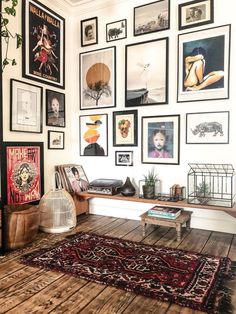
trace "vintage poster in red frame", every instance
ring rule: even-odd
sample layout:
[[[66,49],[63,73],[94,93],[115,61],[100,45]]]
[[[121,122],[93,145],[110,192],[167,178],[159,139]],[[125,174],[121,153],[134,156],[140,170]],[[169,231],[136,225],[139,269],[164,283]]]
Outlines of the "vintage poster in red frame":
[[[35,202],[40,200],[42,191],[41,184],[41,146],[6,146],[6,160],[7,182],[7,204],[19,204]]]

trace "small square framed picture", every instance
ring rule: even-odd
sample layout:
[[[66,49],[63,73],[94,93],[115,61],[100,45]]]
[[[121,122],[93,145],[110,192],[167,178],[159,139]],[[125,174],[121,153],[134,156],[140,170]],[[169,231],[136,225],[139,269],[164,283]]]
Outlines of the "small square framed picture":
[[[98,22],[97,17],[92,17],[94,18],[84,19],[86,20],[81,20],[81,45],[82,47],[91,45],[99,43],[98,42]]]
[[[46,125],[49,126],[61,127],[65,127],[65,94],[50,90],[46,89]]]
[[[200,26],[214,22],[214,0],[196,0],[194,1],[190,1],[179,5],[179,30]]]
[[[58,131],[48,131],[48,149],[64,149],[64,132]]]
[[[126,38],[127,36],[127,21],[128,20],[125,19],[121,20],[106,24],[106,41],[108,42],[117,40]]]
[[[118,166],[133,166],[133,151],[116,151],[115,154],[115,165]]]

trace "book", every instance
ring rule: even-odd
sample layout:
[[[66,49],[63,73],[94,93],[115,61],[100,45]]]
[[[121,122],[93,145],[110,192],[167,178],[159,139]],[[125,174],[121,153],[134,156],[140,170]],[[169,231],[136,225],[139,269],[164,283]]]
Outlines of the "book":
[[[158,215],[158,217],[172,218],[176,218],[181,214],[182,208],[171,207],[163,206],[155,206],[148,210],[148,215],[152,216],[157,215]]]

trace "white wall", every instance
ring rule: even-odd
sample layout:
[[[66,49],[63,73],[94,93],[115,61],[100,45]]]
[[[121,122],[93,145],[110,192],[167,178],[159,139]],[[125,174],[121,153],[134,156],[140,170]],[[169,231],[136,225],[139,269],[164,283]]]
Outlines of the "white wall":
[[[43,123],[43,134],[33,134],[9,132],[9,82],[10,78],[20,79],[27,82],[32,82],[21,77],[21,51],[14,51],[19,65],[15,68],[9,67],[4,73],[4,140],[11,141],[45,141],[45,190],[51,189],[51,175],[55,164],[75,162],[82,165],[90,181],[100,177],[125,179],[129,175],[136,185],[143,176],[153,165],[141,163],[141,116],[151,116],[181,114],[180,165],[155,165],[156,170],[162,183],[162,192],[168,193],[170,186],[177,183],[183,186],[187,186],[188,163],[194,162],[219,163],[231,163],[235,166],[235,150],[236,138],[234,134],[236,130],[235,124],[236,112],[235,104],[236,98],[236,92],[234,87],[235,77],[235,61],[233,57],[235,53],[235,28],[233,0],[214,0],[215,23],[183,31],[178,31],[178,4],[188,1],[171,1],[171,26],[169,30],[133,37],[133,7],[152,1],[138,0],[118,0],[108,1],[109,6],[105,6],[103,2],[96,3],[96,7],[91,8],[89,4],[81,7],[72,9],[64,5],[62,0],[55,2],[45,0],[41,2],[54,10],[66,19],[66,108],[65,151],[59,151],[47,150],[47,130],[52,128],[45,126],[45,98],[44,102]],[[113,147],[112,130],[112,111],[117,110],[128,110],[137,108],[125,108],[124,102],[125,96],[125,45],[169,36],[169,105],[146,106],[138,107],[138,147],[125,147],[125,150],[134,150],[134,167],[115,167],[115,151],[124,149],[120,147]],[[182,103],[177,103],[176,97],[177,91],[177,46],[178,34],[228,24],[232,24],[231,34],[230,95],[230,99]],[[115,45],[117,50],[117,80],[116,84],[117,98],[117,107],[97,110],[84,110],[79,113],[79,67],[78,63],[79,53]],[[230,111],[230,143],[218,145],[191,145],[185,143],[185,114],[189,112],[199,112],[222,111]],[[90,157],[80,156],[79,149],[79,116],[96,113],[107,113],[109,118],[108,127],[108,157]],[[236,219],[232,218],[225,213],[212,211],[196,210],[192,220],[193,227],[230,232],[236,232]],[[98,16],[98,45],[80,48],[80,20],[94,16]],[[127,18],[127,39],[107,43],[105,38],[106,24],[115,21]],[[110,207],[110,215],[119,215],[119,204],[114,204],[110,201],[101,205],[101,200],[95,199],[92,203],[93,212],[102,213],[101,208]],[[16,29],[20,29],[21,21],[19,17],[15,25]],[[126,217],[137,218],[137,214],[132,213]],[[38,85],[51,89],[51,87],[37,82]],[[130,206],[135,210],[136,204],[131,202]],[[120,202],[121,209],[124,202]],[[105,211],[109,214],[109,208]]]

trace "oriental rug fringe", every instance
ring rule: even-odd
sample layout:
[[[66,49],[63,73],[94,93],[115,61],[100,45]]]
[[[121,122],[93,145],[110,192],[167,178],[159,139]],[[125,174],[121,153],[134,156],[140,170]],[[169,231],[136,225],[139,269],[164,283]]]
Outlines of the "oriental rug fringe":
[[[166,302],[172,302],[182,306],[205,312],[210,314],[223,313],[232,313],[232,306],[230,300],[230,289],[226,287],[226,280],[231,279],[236,270],[236,266],[229,258],[219,257],[170,248],[147,245],[144,244],[96,234],[80,232],[55,244],[51,248],[38,250],[23,256],[20,261],[24,264],[31,266],[43,268],[68,274],[91,281],[102,284],[109,285]]]

